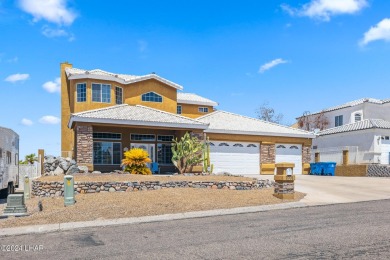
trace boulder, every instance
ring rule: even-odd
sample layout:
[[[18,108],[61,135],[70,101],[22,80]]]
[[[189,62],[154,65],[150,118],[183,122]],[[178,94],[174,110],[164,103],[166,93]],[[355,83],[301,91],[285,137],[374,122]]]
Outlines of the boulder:
[[[54,170],[53,174],[56,175],[63,175],[64,174],[64,170],[60,167],[59,166]]]
[[[70,165],[70,163],[66,160],[62,160],[61,162],[60,160],[59,167],[60,167],[65,171],[67,171],[69,169]]]
[[[80,172],[84,173],[88,173],[88,167],[86,166],[78,166]]]
[[[99,171],[93,171],[92,174],[101,174],[101,172]]]
[[[47,160],[46,158],[45,163],[49,164],[53,164],[55,161],[55,157],[50,155],[45,157],[47,157]]]
[[[71,165],[66,173],[67,175],[71,175],[75,173],[78,173],[80,171],[78,167],[75,165]]]

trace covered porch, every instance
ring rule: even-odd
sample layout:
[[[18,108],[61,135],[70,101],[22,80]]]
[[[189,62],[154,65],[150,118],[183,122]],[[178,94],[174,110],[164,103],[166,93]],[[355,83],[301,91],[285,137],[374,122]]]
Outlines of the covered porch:
[[[69,122],[69,127],[74,129],[75,135],[74,154],[78,165],[83,165],[88,167],[89,171],[94,171],[109,172],[122,169],[120,165],[124,155],[124,152],[132,148],[141,148],[148,151],[151,161],[158,164],[158,173],[171,173],[176,171],[172,161],[172,140],[181,138],[187,131],[201,139],[203,138],[203,130],[207,128],[207,124],[181,116],[141,106],[120,105],[111,107],[107,109],[102,109],[73,114]],[[111,110],[110,118],[106,118],[106,110]],[[146,120],[140,120],[143,115]]]

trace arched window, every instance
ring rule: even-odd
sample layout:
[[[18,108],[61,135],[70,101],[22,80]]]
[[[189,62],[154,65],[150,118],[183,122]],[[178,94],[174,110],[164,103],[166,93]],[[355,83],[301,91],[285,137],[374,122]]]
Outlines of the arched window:
[[[230,146],[226,143],[220,143],[219,146]]]
[[[290,146],[290,149],[300,149],[296,146]]]
[[[248,144],[247,147],[258,147],[254,144]]]
[[[142,95],[142,101],[151,102],[160,102],[161,104],[162,100],[162,96],[159,95],[153,92],[149,92]]]
[[[209,143],[210,146],[215,146],[215,144],[213,143]]]
[[[238,143],[237,143],[232,146],[236,147],[243,147],[243,145]]]
[[[355,122],[358,122],[362,120],[362,116],[361,113],[356,113],[354,116]]]
[[[287,148],[283,145],[279,145],[275,148]]]

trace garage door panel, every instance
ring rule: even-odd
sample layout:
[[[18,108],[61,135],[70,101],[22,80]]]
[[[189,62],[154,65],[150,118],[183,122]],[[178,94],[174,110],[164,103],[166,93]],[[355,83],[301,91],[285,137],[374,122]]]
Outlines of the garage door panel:
[[[210,161],[214,166],[214,172],[217,173],[222,172],[226,172],[234,174],[259,174],[260,168],[260,149],[258,144],[247,143],[239,142],[212,142],[213,146],[210,146]]]
[[[302,145],[292,144],[276,144],[276,152],[275,161],[276,163],[287,162],[294,163],[295,165],[293,172],[295,174],[302,174]]]
[[[390,159],[389,161],[390,153],[390,142],[387,140],[382,140],[381,149],[381,164],[390,164]]]

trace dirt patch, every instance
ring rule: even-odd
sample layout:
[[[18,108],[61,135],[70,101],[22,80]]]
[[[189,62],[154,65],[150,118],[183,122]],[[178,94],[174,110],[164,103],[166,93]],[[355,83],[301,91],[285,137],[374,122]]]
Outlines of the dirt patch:
[[[195,189],[182,188],[178,189],[167,189],[143,192],[131,192],[91,194],[86,195],[82,194],[76,196],[77,203],[72,206],[64,207],[64,197],[48,198],[35,198],[27,200],[26,203],[30,216],[18,218],[13,217],[6,219],[0,219],[0,228],[7,228],[27,225],[48,224],[83,221],[145,216],[206,210],[275,204],[286,202],[291,202],[291,200],[282,200],[278,199],[273,196],[273,189],[253,190],[241,190],[243,191],[229,190]],[[296,192],[295,201],[299,201],[304,197],[303,193]],[[41,200],[43,205],[43,212],[38,212],[38,200]]]
[[[127,181],[139,182],[144,181],[186,181],[225,181],[230,182],[249,181],[253,181],[253,178],[246,177],[226,176],[213,175],[207,176],[186,176],[176,175],[166,176],[146,175],[120,174],[78,174],[74,176],[74,181],[79,182],[90,182],[94,181],[101,182]],[[43,181],[63,181],[64,177],[62,176],[44,176],[36,180]]]

